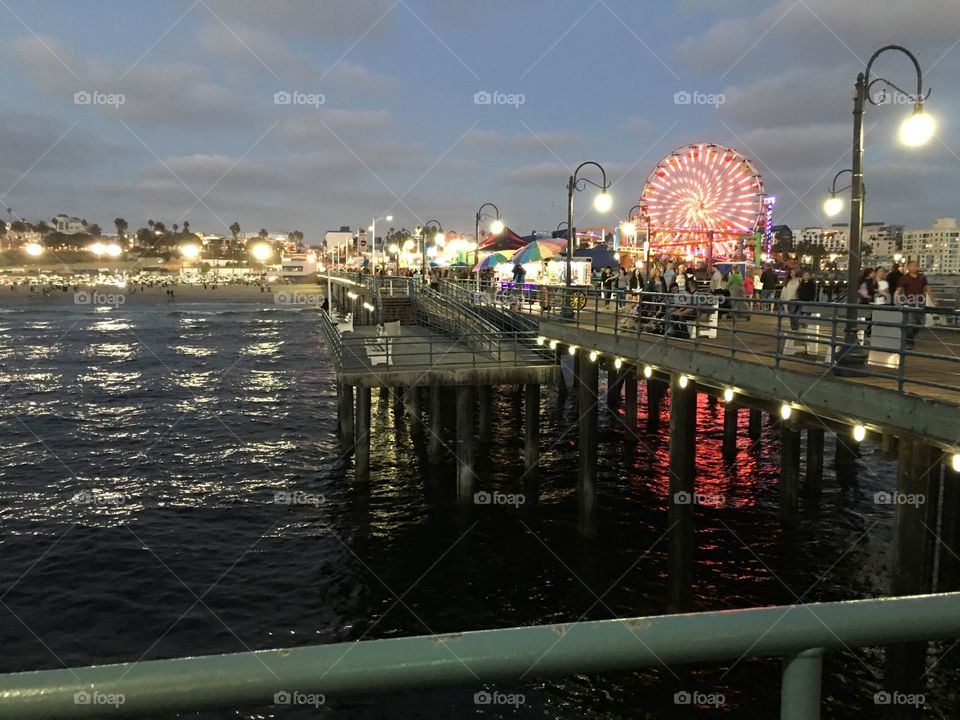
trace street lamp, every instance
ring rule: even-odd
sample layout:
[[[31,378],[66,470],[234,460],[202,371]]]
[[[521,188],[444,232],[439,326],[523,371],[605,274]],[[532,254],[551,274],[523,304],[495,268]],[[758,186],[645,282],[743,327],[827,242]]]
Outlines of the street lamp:
[[[30,242],[25,245],[24,249],[27,254],[32,257],[38,257],[42,254],[44,250],[43,246],[38,243],[34,242]]]
[[[859,346],[857,335],[858,278],[860,270],[864,195],[863,172],[864,132],[863,117],[867,100],[874,105],[881,104],[870,97],[870,88],[877,83],[882,83],[910,98],[914,105],[913,113],[901,124],[899,135],[901,142],[910,147],[916,147],[928,141],[935,130],[935,121],[924,112],[923,105],[929,94],[924,95],[922,72],[917,58],[907,49],[898,45],[887,45],[874,52],[867,64],[864,72],[858,75],[855,87],[854,110],[854,133],[852,153],[852,172],[849,249],[847,275],[847,317],[843,349],[837,360],[837,374],[843,374],[843,366],[861,366],[866,362],[867,354],[864,348]],[[884,78],[870,79],[870,71],[873,63],[883,52],[895,50],[907,56],[915,68],[917,80],[916,94],[911,95]]]
[[[421,257],[422,271],[421,276],[422,282],[426,283],[427,271],[426,237],[428,229],[433,225],[437,226],[434,238],[434,242],[438,243],[444,238],[441,223],[437,220],[429,220],[421,227],[417,227],[417,233],[420,237],[421,243]]]
[[[838,178],[845,173],[852,173],[851,169],[842,169],[834,177],[831,185],[829,189],[830,197],[823,202],[823,212],[829,217],[833,217],[839,214],[843,208],[843,202],[842,198],[838,197],[837,193],[850,189],[851,185],[838,189],[836,186]]]
[[[369,228],[371,235],[371,245],[373,253],[374,263],[374,275],[376,275],[376,232],[375,227],[377,220],[384,220],[388,222],[392,222],[393,216],[388,214],[384,216],[372,218]],[[386,255],[385,247],[381,246],[381,262],[385,269],[386,261],[385,255]]]
[[[499,210],[494,203],[487,202],[480,206],[475,215],[475,240],[474,267],[479,261],[479,230],[481,219],[491,219],[490,232],[494,235],[500,234],[504,229],[504,224],[501,219]],[[476,291],[480,292],[480,270],[476,271]],[[483,213],[484,209],[489,206],[495,213],[494,217]]]
[[[588,183],[601,189],[594,199],[594,206],[597,211],[603,213],[608,211],[612,205],[612,198],[607,190],[610,186],[607,180],[605,171],[601,165],[592,161],[587,161],[580,164],[569,178],[567,186],[568,196],[568,216],[567,220],[568,230],[565,288],[565,301],[562,306],[561,317],[568,318],[573,317],[573,312],[570,302],[572,279],[572,258],[574,251],[573,200],[575,191],[583,191]],[[586,178],[578,178],[579,171],[590,164],[600,170],[602,177],[602,183],[598,184]]]

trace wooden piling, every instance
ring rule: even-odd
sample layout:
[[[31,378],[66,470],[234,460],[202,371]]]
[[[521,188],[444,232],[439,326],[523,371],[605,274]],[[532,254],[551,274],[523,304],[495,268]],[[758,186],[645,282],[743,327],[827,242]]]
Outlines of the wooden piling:
[[[353,446],[355,437],[354,420],[354,389],[352,385],[343,382],[339,383],[338,392],[341,444],[344,451],[350,450]]]
[[[443,450],[442,438],[443,424],[443,393],[444,387],[435,385],[430,387],[431,395],[430,428],[429,449],[429,458],[431,463],[437,464],[442,460]]]
[[[799,497],[801,440],[799,428],[785,420],[781,428],[781,467],[780,490],[780,505],[781,521],[785,530],[792,531],[796,529],[799,523]]]
[[[726,461],[735,458],[737,450],[737,436],[739,416],[739,409],[731,403],[726,403],[724,407],[722,444],[722,453]]]
[[[695,546],[694,525],[694,491],[696,464],[696,408],[697,396],[696,383],[688,378],[686,387],[680,387],[680,375],[672,375],[670,385],[670,426],[668,515],[669,537],[669,606],[671,611],[680,612],[688,610],[692,604],[693,567]]]
[[[822,493],[824,457],[824,446],[825,432],[823,428],[809,428],[807,432],[805,493],[812,502],[816,502]]]
[[[469,503],[473,501],[475,475],[474,474],[474,419],[476,395],[476,388],[472,385],[459,385],[456,389],[457,424],[456,431],[457,470],[457,500],[461,503]]]
[[[477,386],[478,408],[478,433],[479,441],[483,443],[488,443],[492,435],[492,385],[483,385]]]
[[[762,426],[762,411],[755,409],[750,409],[749,413],[748,432],[749,439],[753,441],[757,441],[761,438]]]
[[[535,383],[528,383],[525,387],[525,403],[524,407],[525,421],[525,479],[533,479],[538,475],[539,457],[540,409],[540,385]]]
[[[638,408],[638,382],[636,366],[631,366],[623,367],[623,384],[625,397],[624,408],[624,418],[626,427],[632,436],[637,436]]]
[[[371,388],[360,385],[357,389],[356,398],[356,430],[355,453],[355,480],[359,482],[368,482],[370,475],[370,434]]]
[[[598,386],[599,372],[598,363],[585,358],[578,363],[579,433],[578,446],[579,468],[578,501],[578,529],[583,536],[591,537],[597,534],[597,508],[596,489],[597,467],[598,415]]]

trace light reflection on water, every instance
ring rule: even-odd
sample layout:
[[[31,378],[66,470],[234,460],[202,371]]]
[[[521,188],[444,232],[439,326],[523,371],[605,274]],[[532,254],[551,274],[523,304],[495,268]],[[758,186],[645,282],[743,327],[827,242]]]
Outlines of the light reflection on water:
[[[82,313],[40,320],[26,313],[10,321],[12,358],[1,360],[0,377],[11,386],[0,407],[0,546],[0,589],[15,586],[4,600],[65,663],[82,664],[199,654],[296,644],[419,634],[492,627],[658,613],[664,611],[666,506],[668,490],[667,402],[660,408],[660,427],[629,443],[619,420],[601,412],[600,479],[601,535],[588,543],[577,538],[576,409],[545,392],[542,413],[542,470],[537,488],[517,487],[523,468],[521,413],[506,387],[496,393],[493,443],[477,452],[479,489],[532,493],[523,507],[455,509],[452,460],[430,468],[422,443],[411,442],[407,422],[374,390],[372,482],[359,488],[336,439],[335,394],[315,320],[295,313],[203,309],[204,315],[182,306],[140,313],[120,308],[101,320],[66,332]],[[768,425],[759,448],[748,448],[744,412],[737,463],[729,469],[720,454],[722,407],[703,400],[698,407],[698,492],[724,496],[721,506],[698,508],[697,608],[710,609],[796,601],[772,573],[812,600],[864,597],[884,592],[893,507],[876,507],[869,498],[893,477],[867,446],[863,460],[878,472],[845,489],[828,476],[820,518],[805,516],[802,554],[790,556],[779,546],[776,434]],[[675,716],[663,679],[648,673],[613,673],[519,686],[530,695],[530,714],[487,712],[484,717],[635,718],[641,706],[657,717]],[[730,701],[730,715],[749,719],[776,716],[779,665],[775,661],[746,662],[723,680],[714,668],[700,678],[705,687],[718,682]],[[392,717],[462,718],[476,713],[472,689],[416,693],[344,707],[343,716],[369,720]],[[877,657],[828,656],[824,693],[845,716],[871,713]],[[60,666],[34,636],[0,615],[0,671]],[[278,503],[275,493],[297,491],[323,503]],[[199,610],[183,585],[209,592]],[[452,413],[444,422],[444,443],[454,447]],[[869,544],[849,546],[873,522]],[[51,349],[31,366],[28,347]],[[283,717],[314,718],[316,713],[292,709]],[[199,718],[236,717],[233,713],[200,713]]]

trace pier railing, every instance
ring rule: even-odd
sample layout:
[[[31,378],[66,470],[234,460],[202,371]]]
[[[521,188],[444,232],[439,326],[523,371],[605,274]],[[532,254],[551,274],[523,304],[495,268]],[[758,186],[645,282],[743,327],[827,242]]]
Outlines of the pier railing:
[[[0,719],[136,717],[243,707],[287,707],[299,697],[316,706],[344,699],[447,686],[466,686],[470,694],[492,683],[516,683],[528,679],[681,665],[736,662],[743,658],[782,657],[780,720],[815,720],[819,718],[823,656],[826,651],[960,637],[960,592],[931,595],[873,599],[492,629],[441,635],[372,640],[141,662],[0,674]],[[895,693],[864,691],[875,705],[888,704]]]
[[[771,364],[778,368],[785,364],[843,371],[849,352],[867,354],[869,362],[857,365],[856,375],[892,381],[897,392],[915,392],[924,387],[960,391],[960,318],[953,308],[895,305],[849,305],[842,303],[787,301],[778,299],[726,298],[702,292],[684,295],[574,288],[569,292],[562,286],[540,286],[521,290],[506,288],[485,296],[484,302],[588,330],[623,337],[645,337],[688,346],[692,350]],[[848,324],[856,327],[856,344],[848,341]]]

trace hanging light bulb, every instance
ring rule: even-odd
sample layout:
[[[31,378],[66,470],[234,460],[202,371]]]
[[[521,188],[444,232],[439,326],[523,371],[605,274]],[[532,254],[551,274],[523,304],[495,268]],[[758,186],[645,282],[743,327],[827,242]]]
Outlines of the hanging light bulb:
[[[861,424],[856,424],[853,429],[853,437],[856,442],[861,442],[865,439],[866,435],[866,431],[865,427]]]
[[[591,351],[589,357],[591,361],[596,361],[598,355],[596,351]]]
[[[575,355],[577,350],[577,346],[573,345],[570,345],[568,349],[569,354],[571,355]]]
[[[734,397],[734,389],[727,387],[723,393],[723,397],[724,401],[728,403],[732,401]]]
[[[781,406],[780,411],[781,418],[785,420],[789,419],[792,413],[792,406],[788,403],[784,402]]]
[[[648,379],[652,377],[653,369],[649,366],[645,366],[643,370],[643,373],[644,377]]]
[[[623,362],[621,358],[617,358],[614,363],[614,365],[616,369],[621,369],[622,365]]]
[[[689,380],[686,374],[681,374],[678,379],[678,384],[681,389],[685,389],[688,386]]]

